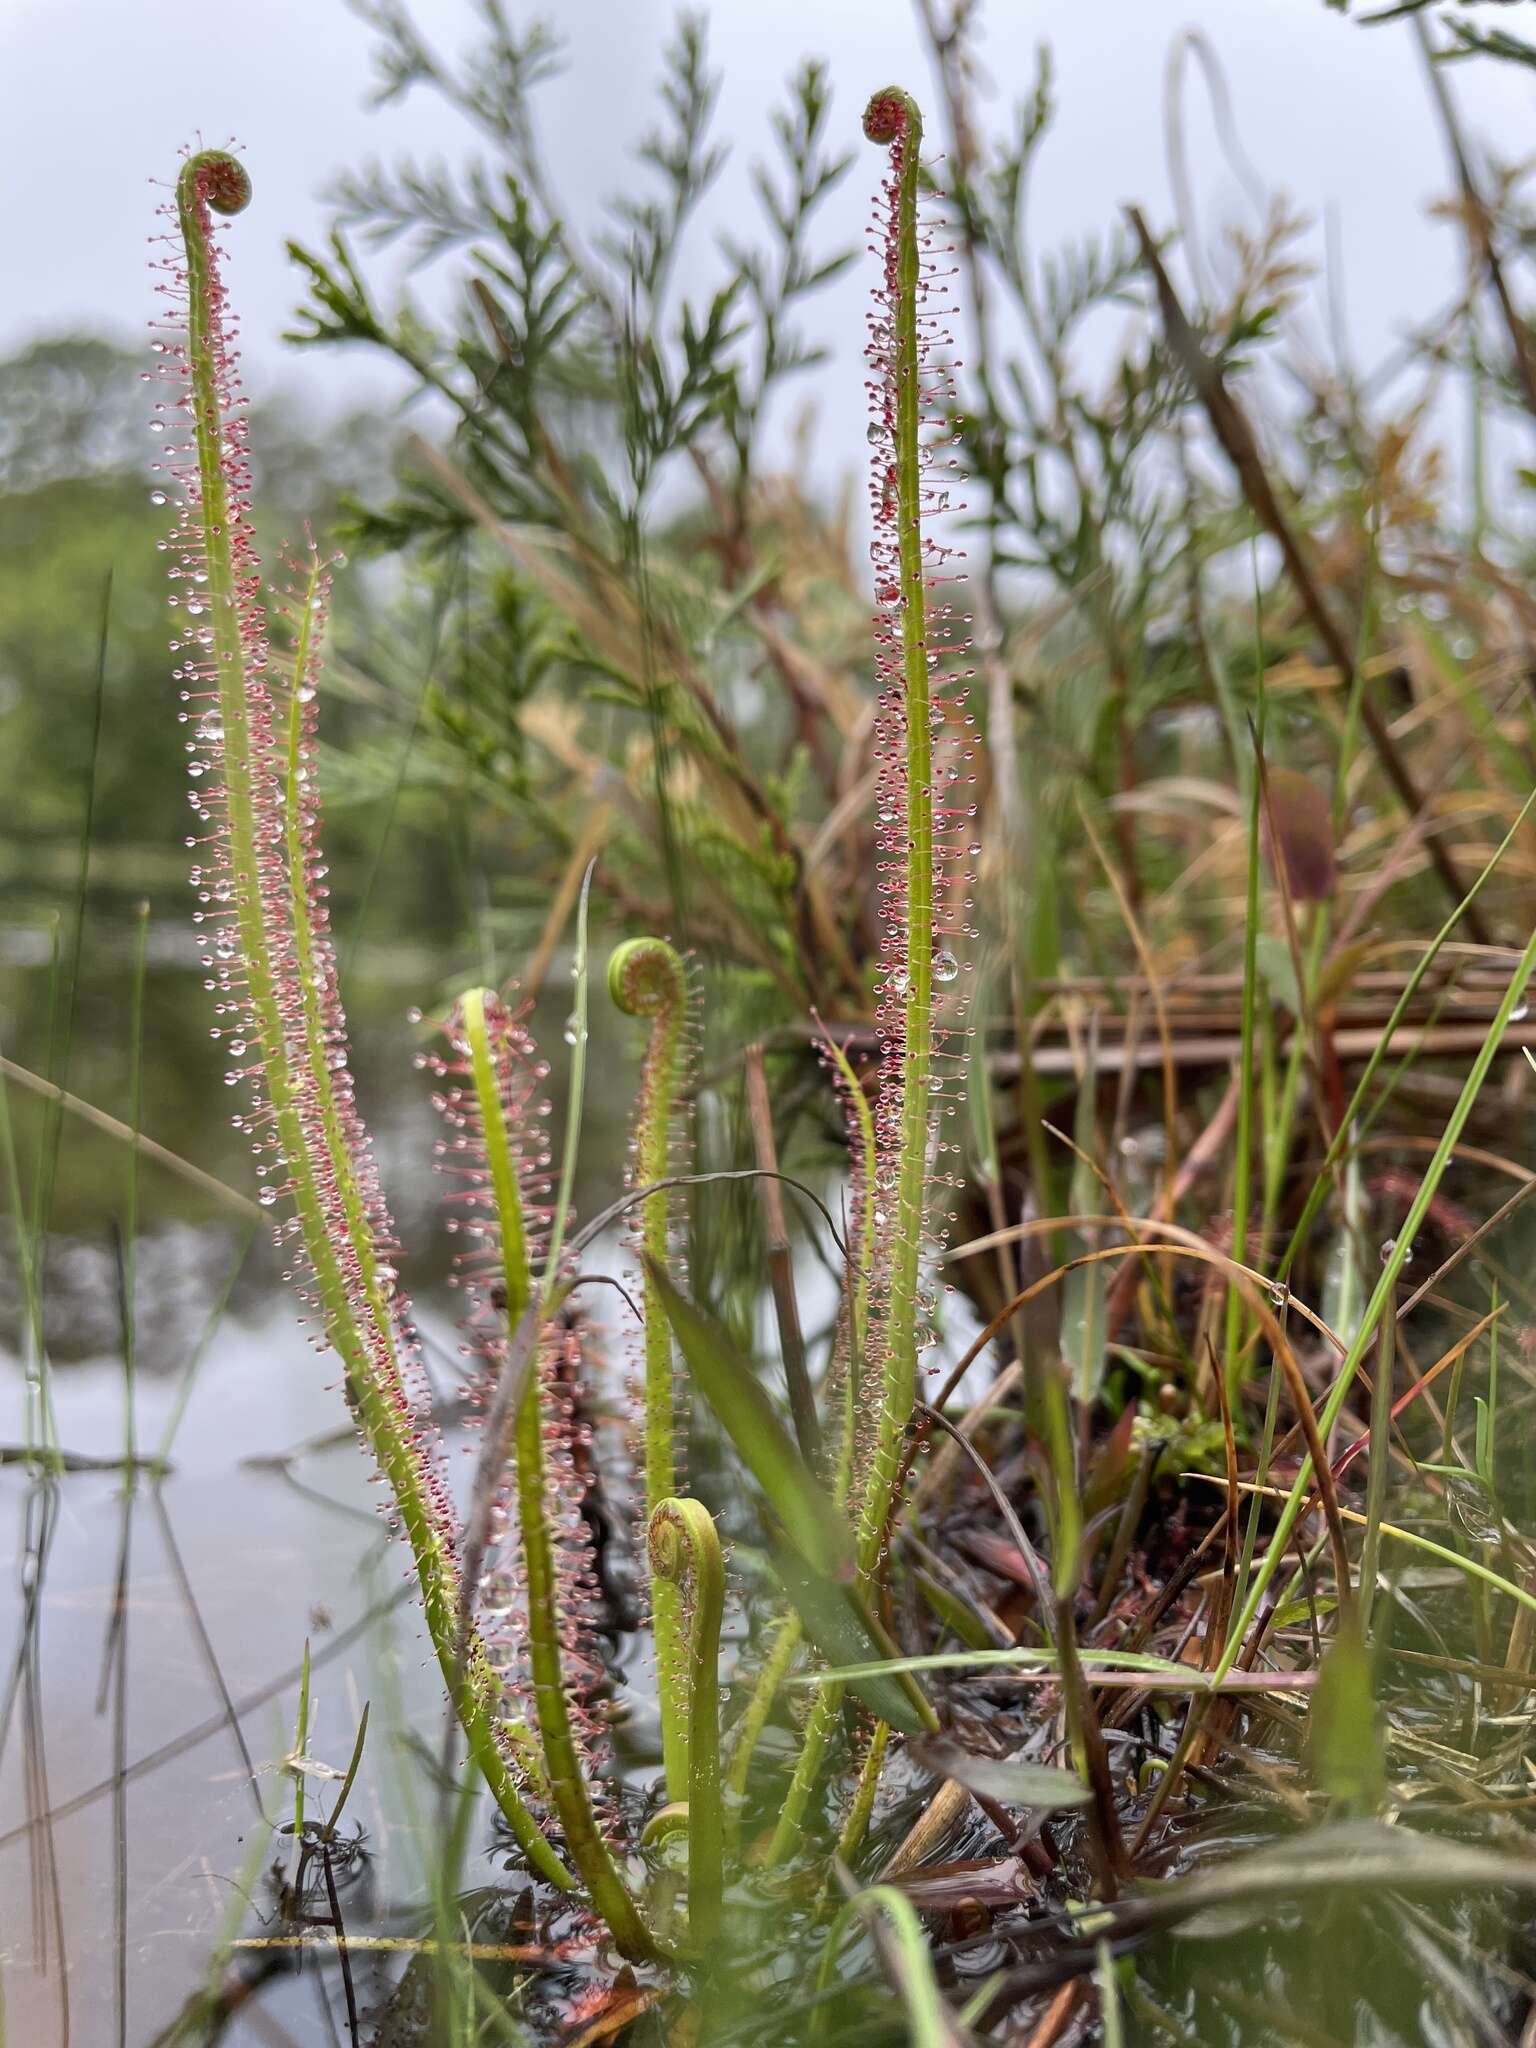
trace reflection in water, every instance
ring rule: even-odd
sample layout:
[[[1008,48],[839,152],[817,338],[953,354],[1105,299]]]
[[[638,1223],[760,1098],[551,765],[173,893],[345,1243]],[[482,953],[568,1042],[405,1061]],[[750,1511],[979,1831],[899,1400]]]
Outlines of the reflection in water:
[[[249,1466],[246,1454],[281,1450],[344,1420],[283,1304],[250,1326],[226,1325],[187,1410],[170,1476],[126,1490],[117,1471],[75,1471],[48,1485],[11,1466],[0,1478],[0,1505],[13,1547],[4,1755],[0,1770],[0,1915],[9,1935],[5,2013],[12,2040],[45,2043],[69,2035],[75,2042],[149,2042],[200,1982],[240,1881],[262,1909],[270,1859],[285,1848],[268,1830],[292,1805],[292,1781],[275,1768],[292,1747],[299,1660],[308,1637],[315,1661],[308,1753],[344,1769],[364,1700],[373,1702],[369,1751],[350,1805],[369,1843],[380,1898],[412,1899],[427,1857],[401,1815],[432,1806],[425,1779],[406,1801],[400,1774],[420,1775],[403,1740],[412,1728],[435,1745],[441,1703],[395,1552],[372,1508],[366,1470],[349,1438],[288,1468]],[[59,1386],[60,1432],[72,1451],[111,1455],[120,1423],[121,1380],[107,1367],[80,1367]],[[167,1380],[142,1391],[140,1440],[154,1442],[176,1388]],[[316,1780],[322,1807],[335,1784]]]

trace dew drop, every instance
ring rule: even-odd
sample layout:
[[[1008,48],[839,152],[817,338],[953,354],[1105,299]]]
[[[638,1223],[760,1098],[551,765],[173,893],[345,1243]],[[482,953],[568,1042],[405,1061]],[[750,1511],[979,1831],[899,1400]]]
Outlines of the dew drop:
[[[511,1612],[515,1603],[516,1587],[512,1574],[503,1570],[489,1572],[480,1582],[480,1609],[482,1614],[489,1617],[503,1616]]]
[[[954,955],[946,950],[942,950],[933,957],[932,970],[935,981],[945,984],[953,982],[959,974],[959,964]]]

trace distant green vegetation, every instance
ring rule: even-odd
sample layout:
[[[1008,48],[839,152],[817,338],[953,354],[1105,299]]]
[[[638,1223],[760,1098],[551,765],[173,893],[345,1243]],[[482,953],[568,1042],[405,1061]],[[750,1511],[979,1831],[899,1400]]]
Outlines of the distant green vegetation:
[[[147,474],[155,445],[147,431],[143,349],[89,336],[38,342],[0,365],[0,737],[0,848],[11,911],[68,901],[81,820],[95,768],[92,840],[113,857],[97,861],[97,882],[113,891],[158,894],[182,883],[185,800],[179,776],[184,735],[165,717],[169,696],[162,518],[155,516],[152,494],[165,484]],[[282,405],[263,405],[257,415],[263,447],[259,517],[264,534],[298,536],[306,518],[331,524],[338,489],[379,474],[377,427],[357,419],[320,429]],[[100,681],[100,736],[96,744],[98,677]]]

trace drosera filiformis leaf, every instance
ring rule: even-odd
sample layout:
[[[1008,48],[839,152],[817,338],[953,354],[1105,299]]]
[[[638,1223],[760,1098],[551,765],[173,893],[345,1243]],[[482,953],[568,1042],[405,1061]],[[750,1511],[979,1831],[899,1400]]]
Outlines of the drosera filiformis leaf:
[[[347,1399],[384,1476],[413,1561],[429,1634],[469,1747],[533,1869],[563,1889],[572,1882],[525,1803],[497,1714],[498,1691],[477,1640],[464,1641],[458,1625],[457,1530],[434,1429],[423,1417],[407,1304],[385,1250],[394,1235],[348,1071],[346,1023],[318,875],[318,795],[296,827],[283,816],[287,777],[313,777],[312,709],[291,723],[291,754],[278,745],[278,700],[253,534],[247,432],[213,218],[240,213],[252,196],[249,175],[227,150],[189,155],[176,182],[174,254],[165,264],[178,317],[170,323],[174,397],[160,401],[161,422],[188,427],[191,438],[166,450],[179,501],[174,553],[182,721],[189,726],[194,818],[210,830],[189,840],[205,965],[220,998],[231,1084],[247,1094],[236,1125],[250,1137],[279,1246],[305,1304],[342,1362]],[[289,692],[314,691],[318,656],[306,651]]]

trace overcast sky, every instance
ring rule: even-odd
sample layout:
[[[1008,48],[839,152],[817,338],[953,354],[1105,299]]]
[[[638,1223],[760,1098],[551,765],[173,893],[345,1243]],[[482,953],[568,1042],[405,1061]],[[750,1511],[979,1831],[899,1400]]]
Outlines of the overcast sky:
[[[181,141],[240,138],[255,185],[254,205],[231,229],[231,280],[242,314],[251,384],[297,383],[327,403],[354,402],[371,372],[354,357],[296,355],[279,340],[298,290],[284,239],[320,240],[327,215],[322,193],[337,168],[403,151],[460,159],[467,140],[457,119],[420,90],[402,105],[370,110],[372,32],[338,0],[263,0],[251,7],[197,0],[0,0],[1,350],[37,334],[83,327],[140,333],[151,309],[146,240],[154,228],[152,179],[171,177]],[[1371,363],[1453,283],[1461,256],[1455,230],[1426,218],[1426,201],[1447,186],[1443,155],[1411,35],[1404,25],[1367,31],[1312,0],[989,0],[983,52],[994,84],[988,111],[1000,126],[1030,82],[1037,42],[1054,46],[1061,113],[1033,186],[1033,231],[1039,247],[1107,225],[1130,198],[1171,224],[1162,89],[1167,55],[1182,28],[1202,27],[1223,59],[1246,149],[1261,177],[1318,219],[1335,209],[1351,346]],[[854,140],[867,91],[890,80],[928,84],[908,0],[717,0],[711,11],[713,59],[725,75],[719,125],[734,147],[694,263],[697,283],[710,277],[709,227],[752,208],[747,169],[767,146],[766,115],[797,58],[818,53],[830,63],[839,132]],[[517,20],[542,11],[565,35],[569,69],[540,98],[546,153],[577,222],[630,174],[628,149],[650,121],[659,54],[675,10],[660,0],[506,0]],[[1536,135],[1536,83],[1529,72],[1484,61],[1456,68],[1454,85],[1470,125],[1506,155],[1519,155]],[[833,448],[841,448],[845,397],[858,417],[859,278],[827,307],[828,326],[846,342],[815,388]],[[1202,89],[1189,81],[1190,156],[1203,225],[1246,210],[1242,190],[1223,163]],[[821,223],[826,245],[860,241],[876,164],[866,151]],[[470,0],[416,0],[416,18],[445,51],[459,46],[474,28]]]

